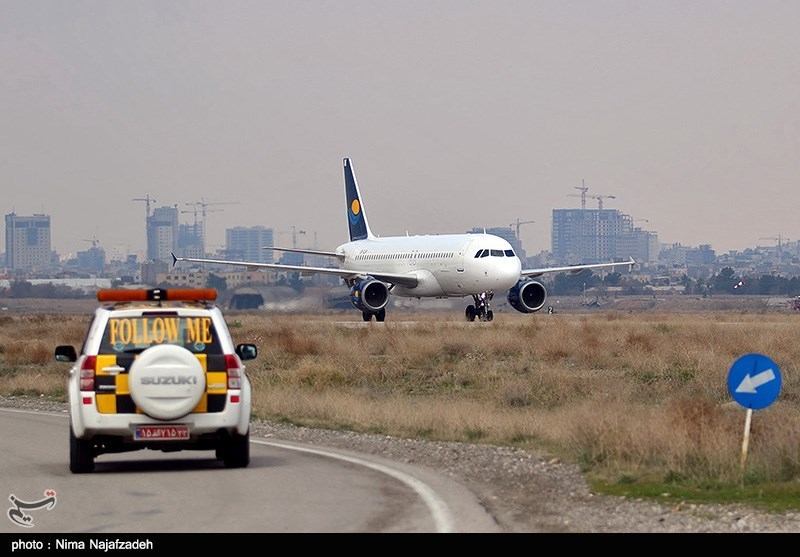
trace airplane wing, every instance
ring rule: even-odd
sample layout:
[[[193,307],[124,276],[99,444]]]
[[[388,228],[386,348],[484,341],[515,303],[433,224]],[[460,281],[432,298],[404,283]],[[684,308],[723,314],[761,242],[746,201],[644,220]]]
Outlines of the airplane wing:
[[[361,270],[352,270],[339,268],[315,267],[300,265],[294,265],[263,263],[224,260],[178,257],[172,254],[173,266],[179,261],[226,265],[244,266],[251,270],[262,268],[278,271],[287,271],[298,272],[302,275],[323,274],[338,276],[344,279],[356,279],[370,277],[387,283],[400,285],[404,287],[413,288],[419,284],[416,276],[408,274],[403,274],[379,272],[372,272]]]
[[[632,257],[628,261],[590,264],[534,269],[523,269],[520,274],[525,277],[535,278],[547,273],[551,273],[566,272],[571,274],[575,274],[587,269],[606,268],[612,268],[623,265],[628,265],[631,270],[635,262]]]
[[[344,254],[334,252],[314,250],[297,248],[286,248],[278,247],[266,246],[261,249],[307,254],[333,257],[344,260]]]

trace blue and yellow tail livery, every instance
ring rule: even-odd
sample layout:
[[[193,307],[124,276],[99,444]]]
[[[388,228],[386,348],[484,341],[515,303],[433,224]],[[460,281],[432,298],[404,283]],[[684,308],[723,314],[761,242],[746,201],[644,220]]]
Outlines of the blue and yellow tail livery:
[[[361,240],[372,237],[367,221],[351,162],[349,158],[344,158],[343,161],[346,196],[349,233],[350,241]]]

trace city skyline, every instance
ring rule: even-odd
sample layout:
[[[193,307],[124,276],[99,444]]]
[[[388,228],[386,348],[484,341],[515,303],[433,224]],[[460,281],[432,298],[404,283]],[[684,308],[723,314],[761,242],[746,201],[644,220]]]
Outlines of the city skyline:
[[[619,229],[626,240],[610,230],[597,234],[613,234],[616,242],[624,241],[629,242],[641,241],[646,237],[653,238],[656,243],[648,247],[638,246],[626,251],[624,247],[614,248],[614,254],[593,256],[588,252],[577,258],[565,256],[563,241],[569,242],[573,249],[584,241],[575,236],[575,230],[564,229],[562,224],[552,226],[552,238],[558,235],[562,244],[559,249],[547,250],[549,258],[560,263],[593,262],[608,260],[622,260],[632,256],[640,265],[648,267],[657,263],[658,252],[678,248],[694,250],[699,249],[709,249],[718,256],[730,253],[717,250],[709,243],[686,244],[659,241],[657,230],[642,229],[634,224],[638,219],[615,209],[600,211],[588,208],[585,223],[592,223],[598,218],[612,222],[628,222]],[[192,221],[182,222],[157,222],[153,214],[154,231],[165,226],[172,228],[166,244],[152,248],[160,254],[154,258],[147,257],[148,246],[127,251],[118,246],[106,247],[98,238],[86,239],[91,245],[70,253],[59,252],[56,247],[58,232],[48,227],[48,238],[52,234],[52,250],[63,262],[90,254],[92,249],[99,248],[106,254],[106,260],[125,260],[131,255],[137,255],[139,264],[154,260],[168,262],[172,261],[171,250],[178,255],[198,257],[204,256],[193,238],[184,238],[192,244],[181,246],[181,234],[195,234]],[[272,251],[259,255],[264,245],[290,247],[311,247],[312,242],[301,241],[307,232],[292,225],[291,241],[283,243],[274,243],[275,229],[264,225],[245,226],[234,224],[225,226],[225,244],[214,246],[204,254],[209,255],[215,254],[236,259],[269,262],[273,259]],[[483,231],[500,236],[522,249],[521,258],[536,257],[539,253],[528,253],[524,243],[520,243],[516,231],[520,223],[513,223],[509,226],[487,228],[475,227],[463,232],[478,233]],[[765,241],[732,252],[737,253],[768,250],[780,252],[781,248],[797,250],[798,242],[787,238],[774,237],[761,239]],[[50,223],[51,217],[45,214],[23,215],[12,213],[6,215],[6,222],[10,218],[25,221],[36,219],[46,219]],[[243,248],[239,245],[242,241],[259,245],[247,247],[247,255],[238,252],[234,257],[228,252],[232,243],[237,245],[237,252]],[[559,213],[563,216],[584,212],[580,209],[556,209],[553,214]],[[589,246],[593,246],[598,237],[591,235],[585,238]],[[165,206],[154,208],[161,212],[179,209]],[[617,252],[628,252],[632,255],[621,255]],[[606,214],[599,217],[591,214]]]
[[[317,2],[124,3],[9,0],[0,6],[0,105],[4,108],[2,213],[52,215],[53,247],[63,254],[86,250],[96,238],[106,250],[146,245],[145,207],[136,199],[151,195],[159,206],[233,202],[208,215],[208,250],[225,244],[225,229],[234,225],[273,227],[276,244],[291,242],[291,226],[309,231],[302,243],[330,250],[346,239],[341,160],[352,156],[374,231],[379,235],[458,232],[478,227],[520,226],[520,238],[529,256],[551,248],[552,208],[579,208],[578,186],[608,207],[644,220],[664,244],[709,245],[719,253],[798,239],[792,200],[800,164],[795,157],[800,109],[794,92],[800,79],[800,39],[794,30],[800,4],[780,0],[640,3],[632,0],[499,2],[441,0],[392,4],[345,1],[335,5]]]

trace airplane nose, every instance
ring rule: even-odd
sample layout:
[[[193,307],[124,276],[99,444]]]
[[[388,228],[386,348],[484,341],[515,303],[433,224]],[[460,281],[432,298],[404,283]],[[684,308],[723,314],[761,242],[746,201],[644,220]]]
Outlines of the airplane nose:
[[[520,278],[522,269],[520,260],[516,258],[512,261],[514,262],[510,261],[508,265],[504,267],[503,278],[503,282],[509,285],[508,288],[510,288],[517,283]]]

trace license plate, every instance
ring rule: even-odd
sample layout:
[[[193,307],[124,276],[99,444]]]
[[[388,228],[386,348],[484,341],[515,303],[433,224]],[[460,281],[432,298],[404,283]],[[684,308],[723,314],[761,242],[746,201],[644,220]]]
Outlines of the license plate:
[[[136,427],[134,433],[134,440],[138,441],[159,440],[187,440],[190,438],[189,433],[189,428],[187,424],[172,424],[168,425],[141,425]]]

